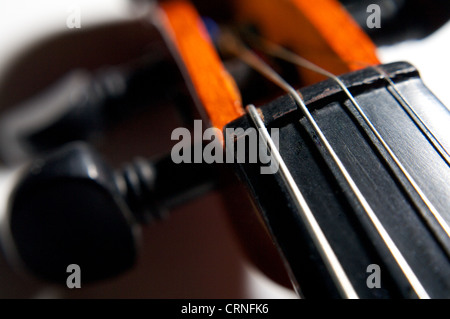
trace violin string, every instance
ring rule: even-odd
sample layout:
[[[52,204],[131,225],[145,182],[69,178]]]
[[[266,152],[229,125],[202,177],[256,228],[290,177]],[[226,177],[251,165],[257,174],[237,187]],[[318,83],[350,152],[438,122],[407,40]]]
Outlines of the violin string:
[[[264,52],[268,54],[318,73],[328,77],[335,81],[341,88],[347,96],[354,106],[366,124],[386,151],[405,177],[426,206],[447,236],[447,238],[450,238],[450,227],[445,220],[420,187],[395,154],[388,144],[383,138],[368,117],[365,112],[340,78],[307,60],[284,48],[268,41],[261,39],[261,46]],[[448,241],[441,241],[448,255],[449,254]],[[426,217],[425,219],[428,224],[428,220]]]
[[[297,209],[301,218],[306,226],[308,232],[315,244],[323,261],[332,277],[342,296],[351,299],[355,299],[359,298],[340,263],[327,239],[298,187],[282,157],[269,134],[265,125],[256,109],[253,105],[248,105],[247,111],[258,130],[261,136],[279,165],[281,176],[290,194],[294,200]],[[255,66],[261,72],[270,78],[273,71],[266,65],[260,63],[260,60],[249,51],[240,49],[240,45],[236,42],[234,37],[230,35],[226,35],[226,39],[222,38],[222,45],[226,44],[226,50],[240,58],[251,66]],[[279,81],[284,81],[280,77]]]
[[[288,188],[290,194],[295,200],[296,206],[305,223],[310,234],[319,250],[321,255],[341,293],[347,298],[352,299],[357,299],[359,298],[340,263],[324,234],[307,203],[294,180],[282,157],[268,132],[266,127],[254,105],[249,105],[246,109],[251,118],[258,130],[265,144],[269,146],[271,153],[279,164],[281,175]]]
[[[433,146],[438,153],[445,162],[450,166],[450,155],[446,148],[441,144],[439,140],[433,133],[422,118],[416,111],[408,101],[390,75],[383,69],[381,67],[360,61],[347,61],[347,63],[357,64],[364,67],[371,68],[381,75],[383,80],[385,80],[388,84],[387,88],[389,91],[404,110],[419,129]]]
[[[268,65],[263,61],[252,51],[244,46],[237,38],[228,33],[226,40],[224,37],[222,44],[226,50],[236,56],[291,95],[310,124],[335,163],[363,209],[380,236],[406,278],[418,297],[422,299],[429,299],[429,296],[419,280],[402,254],[365,198],[350,175],[340,159],[337,155],[303,101],[299,93]]]
[[[450,155],[429,128],[421,117],[415,110],[411,105],[406,98],[401,92],[389,74],[384,70],[378,66],[371,66],[375,71],[382,75],[384,80],[389,84],[388,89],[401,106],[422,132],[440,155],[445,162],[450,166]]]

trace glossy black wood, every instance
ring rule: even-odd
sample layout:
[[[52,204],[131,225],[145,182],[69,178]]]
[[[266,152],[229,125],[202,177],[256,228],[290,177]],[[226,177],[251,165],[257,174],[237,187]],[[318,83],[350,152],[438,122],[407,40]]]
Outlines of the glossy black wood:
[[[321,129],[383,225],[430,296],[435,298],[450,297],[450,265],[447,250],[449,240],[420,198],[372,133],[335,81],[329,80],[299,90]],[[329,155],[291,97],[284,96],[260,108],[265,125],[269,128],[276,127],[280,129],[280,153],[358,294],[362,298],[416,297],[404,275]],[[388,83],[371,67],[341,77],[379,132],[431,201],[449,224],[450,220],[450,169],[387,88]],[[247,186],[291,273],[293,282],[305,297],[340,297],[338,291],[294,206],[280,175],[260,175],[261,164],[237,164],[240,177]],[[406,62],[381,66],[392,78],[408,101],[424,119],[443,146],[449,149],[450,135],[447,128],[450,122],[450,113],[423,84],[416,69]],[[367,267],[370,263],[381,266],[382,282],[380,290],[367,288]],[[249,117],[245,116],[228,125],[229,128],[248,128],[253,126]]]

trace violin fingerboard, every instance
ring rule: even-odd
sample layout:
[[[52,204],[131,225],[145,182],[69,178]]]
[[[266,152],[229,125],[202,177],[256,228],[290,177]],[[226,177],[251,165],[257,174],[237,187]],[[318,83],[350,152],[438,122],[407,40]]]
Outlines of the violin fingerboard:
[[[370,68],[345,74],[340,77],[365,113],[360,112],[335,81],[328,80],[304,88],[299,91],[308,109],[381,225],[377,227],[326,148],[312,125],[303,115],[293,98],[287,94],[259,108],[259,112],[268,132],[277,127],[279,134],[279,153],[359,298],[419,298],[418,286],[431,298],[450,298],[449,238],[444,226],[450,224],[450,169],[447,156],[450,149],[450,112],[424,85],[417,70],[408,63],[400,62],[379,66],[392,81],[388,81],[376,69]],[[300,214],[285,179],[279,170],[274,174],[261,174],[262,162],[252,163],[236,163],[238,175],[249,191],[288,268],[294,286],[301,296],[308,298],[339,298],[343,296]],[[233,141],[236,151],[238,140],[246,138],[244,133],[232,140],[226,129],[256,127],[248,114],[225,126],[225,141]],[[380,285],[370,285],[370,265],[380,266]],[[392,248],[393,244],[408,266],[402,267]],[[250,147],[246,144],[246,158],[249,158]],[[390,247],[386,242],[387,236],[392,242]],[[414,111],[406,110],[407,105]]]

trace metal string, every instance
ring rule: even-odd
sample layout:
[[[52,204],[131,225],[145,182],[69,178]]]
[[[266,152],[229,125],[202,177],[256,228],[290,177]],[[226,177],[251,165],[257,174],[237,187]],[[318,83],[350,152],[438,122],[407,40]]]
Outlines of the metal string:
[[[312,238],[318,250],[320,255],[340,292],[345,298],[354,299],[359,298],[334,252],[302,194],[277,148],[257,110],[253,105],[249,105],[246,110],[260,133],[261,137],[269,147],[272,154],[278,163],[281,175],[291,196],[293,197],[295,204],[300,216],[305,224],[309,234]],[[226,51],[234,54],[250,65],[255,67],[262,73],[271,78],[273,71],[261,61],[250,50],[242,50],[239,44],[233,36],[227,34],[226,39],[221,39],[226,41]],[[283,82],[280,77],[276,80]]]
[[[373,69],[383,76],[383,79],[387,81],[389,85],[388,89],[413,121],[414,121],[416,125],[422,132],[440,155],[445,162],[450,166],[450,155],[429,128],[424,121],[420,116],[414,109],[401,92],[395,83],[386,71],[381,68],[377,66],[371,66]]]
[[[233,54],[262,74],[292,96],[324,146],[330,155],[353,192],[375,228],[387,247],[413,289],[419,298],[424,299],[429,299],[429,296],[419,280],[390,236],[379,219],[372,209],[332,147],[303,101],[299,93],[269,66],[254,53],[248,49],[235,37],[231,34],[227,34],[223,39],[222,46],[226,51]],[[316,68],[310,61],[305,61],[311,64],[310,67]]]
[[[295,200],[296,207],[307,227],[308,231],[313,239],[328,269],[332,275],[333,279],[339,288],[341,294],[350,299],[357,299],[359,298],[340,263],[313,214],[297,185],[279,152],[269,134],[265,125],[254,105],[249,105],[246,109],[264,141],[269,147],[272,154],[278,162],[282,178],[287,186],[290,194]]]
[[[266,53],[321,74],[330,78],[338,84],[348,97],[372,132],[373,133],[411,185],[432,214],[435,219],[439,224],[449,238],[450,238],[450,227],[442,216],[425,194],[411,175],[403,165],[387,143],[375,127],[359,104],[343,82],[338,77],[307,60],[284,48],[275,44],[269,42],[265,40],[261,40],[261,45]],[[449,255],[447,242],[443,242],[444,247]]]

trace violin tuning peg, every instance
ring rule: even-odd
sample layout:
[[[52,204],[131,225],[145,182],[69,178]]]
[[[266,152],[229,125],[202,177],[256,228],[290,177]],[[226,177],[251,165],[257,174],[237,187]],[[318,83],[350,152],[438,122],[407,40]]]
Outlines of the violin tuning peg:
[[[26,168],[11,195],[8,210],[8,219],[11,238],[13,243],[7,252],[12,249],[31,272],[45,280],[64,283],[67,277],[66,269],[71,263],[80,266],[85,282],[100,280],[114,276],[126,270],[133,265],[137,253],[136,244],[139,224],[161,218],[167,210],[209,190],[217,185],[219,171],[215,165],[199,164],[175,164],[169,156],[153,161],[140,159],[126,166],[120,171],[115,171],[91,148],[83,142],[76,142],[67,145],[55,152],[34,162]]]
[[[9,223],[12,240],[21,260],[32,273],[46,280],[64,283],[68,275],[66,271],[69,264],[79,264],[84,282],[103,279],[116,275],[132,266],[136,256],[136,224],[115,181],[114,171],[89,147],[81,143],[75,143],[64,147],[47,158],[36,161],[27,168],[25,173],[13,192],[9,207]]]

